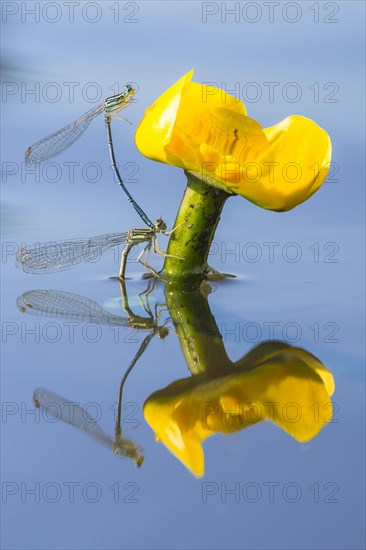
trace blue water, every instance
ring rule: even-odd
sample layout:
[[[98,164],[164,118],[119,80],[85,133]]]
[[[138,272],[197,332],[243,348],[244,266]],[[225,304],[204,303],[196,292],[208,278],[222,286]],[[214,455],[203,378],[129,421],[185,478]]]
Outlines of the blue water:
[[[282,1],[272,23],[265,4],[241,2],[241,13],[226,18],[220,2],[118,2],[101,2],[85,9],[86,1],[76,8],[72,23],[63,2],[38,16],[25,12],[37,3],[3,3],[3,56],[4,60],[2,118],[2,439],[2,545],[8,549],[213,548],[292,548],[305,549],[364,548],[364,450],[365,446],[364,347],[364,125],[363,28],[364,6],[363,2],[298,2],[294,8]],[[209,304],[230,359],[236,361],[255,346],[271,337],[297,345],[314,354],[333,374],[336,389],[332,399],[336,406],[334,418],[314,439],[302,445],[271,423],[262,423],[229,436],[216,435],[205,441],[205,476],[197,479],[161,444],[143,418],[142,404],[152,393],[190,374],[174,330],[164,340],[154,337],[125,384],[123,418],[133,420],[126,435],[142,446],[146,461],[139,470],[85,434],[61,422],[46,421],[31,400],[36,387],[43,387],[98,412],[101,428],[113,437],[115,404],[120,379],[148,332],[123,329],[118,334],[107,326],[86,330],[83,322],[71,328],[66,319],[26,316],[16,308],[16,297],[28,290],[51,289],[72,292],[94,300],[113,315],[123,315],[117,281],[118,257],[110,251],[93,264],[49,276],[27,275],[13,265],[20,244],[125,231],[140,224],[112,179],[102,119],[95,120],[85,136],[70,149],[33,175],[23,164],[24,151],[33,142],[71,121],[98,102],[86,100],[95,92],[101,100],[127,81],[139,83],[138,103],[125,112],[133,127],[119,120],[114,123],[117,154],[130,189],[152,218],[162,215],[171,228],[186,183],[182,170],[151,162],[140,155],[133,144],[134,130],[148,104],[193,66],[196,70],[194,80],[239,90],[251,116],[267,127],[294,113],[310,117],[329,132],[333,146],[333,161],[339,170],[308,202],[285,214],[265,211],[238,197],[227,202],[211,249],[210,264],[219,270],[237,275],[237,279],[213,283]],[[147,316],[136,296],[146,288],[142,268],[131,260],[128,264],[127,290],[133,312]],[[241,495],[249,482],[262,492],[256,503]],[[287,497],[286,488],[289,483],[301,489],[296,503]],[[161,284],[151,296],[151,305],[166,301]],[[292,103],[285,94],[296,90],[302,97]],[[273,102],[268,95],[268,82],[276,83]],[[276,483],[275,497],[269,499],[268,483]],[[273,258],[269,253],[269,242],[276,244]],[[208,486],[214,494],[204,498]],[[250,101],[256,91],[259,101]]]

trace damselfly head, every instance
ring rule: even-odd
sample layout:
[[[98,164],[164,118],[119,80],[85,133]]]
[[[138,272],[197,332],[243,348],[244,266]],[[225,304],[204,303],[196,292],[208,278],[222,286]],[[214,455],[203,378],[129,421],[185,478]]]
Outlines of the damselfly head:
[[[123,91],[119,94],[106,98],[104,102],[104,110],[108,113],[112,113],[121,109],[127,106],[132,100],[133,95],[135,94],[135,90],[130,84],[126,84],[123,88]]]
[[[156,232],[165,231],[167,228],[167,226],[165,222],[160,218],[158,218],[155,222],[155,230]]]
[[[132,96],[135,94],[135,90],[132,85],[128,84],[126,84],[123,88],[124,91],[127,95]]]
[[[31,150],[31,146],[27,148],[25,155],[25,161],[27,162],[30,156]]]
[[[163,339],[167,337],[169,334],[169,329],[167,328],[168,327],[162,326],[158,328],[158,330],[157,334],[159,339]]]
[[[144,460],[144,456],[140,453],[137,445],[132,442],[128,440],[124,440],[123,443],[115,443],[113,450],[114,454],[118,456],[130,458],[134,462],[137,467],[141,466]]]
[[[136,467],[141,467],[144,461],[144,456],[142,455],[137,455],[135,459],[135,463]]]

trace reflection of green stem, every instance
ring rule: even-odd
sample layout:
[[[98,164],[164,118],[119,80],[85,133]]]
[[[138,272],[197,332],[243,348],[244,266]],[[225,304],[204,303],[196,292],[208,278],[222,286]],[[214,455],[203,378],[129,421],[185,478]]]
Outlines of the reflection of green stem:
[[[233,366],[226,353],[222,338],[210,309],[207,298],[199,291],[185,292],[179,284],[172,282],[166,285],[165,292],[168,308],[184,354],[189,368],[192,374],[206,373],[211,376],[222,373],[224,368]]]
[[[187,173],[187,187],[180,206],[174,225],[177,229],[172,233],[166,253],[175,257],[166,257],[161,278],[167,280],[192,278],[196,276],[205,276],[209,271],[207,260],[209,251],[222,210],[226,200],[230,195],[223,191],[215,188]]]

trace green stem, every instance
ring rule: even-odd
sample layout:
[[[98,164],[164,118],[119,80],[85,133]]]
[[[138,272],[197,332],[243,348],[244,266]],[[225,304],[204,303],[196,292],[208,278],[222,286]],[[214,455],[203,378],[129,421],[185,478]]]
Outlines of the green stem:
[[[207,261],[210,248],[223,207],[230,194],[209,185],[190,174],[186,172],[187,178],[187,186],[174,225],[177,229],[172,233],[166,253],[174,257],[166,257],[161,278],[167,281],[174,279],[186,279],[198,277],[205,277],[210,271]]]
[[[172,281],[165,286],[165,293],[168,309],[181,345],[190,372],[195,375],[204,373],[210,377],[221,374],[227,370],[233,365],[226,353],[222,338],[208,303],[207,296],[199,290],[186,292],[178,281]]]

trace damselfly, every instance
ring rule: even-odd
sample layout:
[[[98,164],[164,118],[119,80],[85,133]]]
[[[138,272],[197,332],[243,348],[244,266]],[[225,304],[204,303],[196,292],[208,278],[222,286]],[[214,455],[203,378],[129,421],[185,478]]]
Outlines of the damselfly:
[[[81,407],[78,403],[68,400],[44,388],[38,388],[34,391],[33,398],[36,407],[44,409],[48,419],[53,418],[64,422],[85,432],[99,442],[110,448],[116,455],[126,457],[132,459],[138,468],[142,465],[144,458],[142,451],[136,443],[130,439],[123,437],[122,432],[121,420],[122,404],[122,389],[119,393],[117,408],[117,413],[114,439],[104,432],[94,417],[89,414],[86,408]],[[131,369],[128,370],[123,378],[123,384],[127,376]]]
[[[34,401],[37,406],[46,409],[48,416],[52,416],[84,431],[100,442],[112,449],[115,454],[133,459],[137,466],[141,466],[144,458],[139,447],[132,441],[122,436],[122,428],[123,390],[128,376],[154,336],[164,340],[172,329],[166,328],[169,318],[159,325],[159,319],[161,311],[157,314],[157,303],[155,307],[155,319],[152,313],[149,304],[147,295],[153,290],[150,280],[146,292],[146,306],[141,303],[148,317],[134,314],[129,305],[125,284],[121,282],[120,286],[123,310],[127,313],[127,317],[114,315],[100,306],[97,302],[73,293],[54,290],[36,290],[25,292],[17,298],[17,305],[21,312],[36,315],[55,317],[62,317],[102,325],[119,325],[149,332],[142,342],[124,375],[119,386],[117,404],[117,410],[114,441],[110,438],[87,412],[76,403],[65,399],[54,393],[42,388],[37,388],[34,393]]]
[[[159,247],[156,234],[161,233],[168,236],[176,229],[166,232],[166,224],[159,218],[155,224],[154,230],[148,229],[133,229],[125,233],[110,233],[86,238],[62,240],[58,241],[33,244],[22,248],[16,260],[17,267],[21,267],[25,272],[33,274],[47,274],[67,270],[78,265],[89,262],[95,262],[106,250],[123,244],[124,248],[121,256],[119,278],[124,280],[128,255],[132,247],[147,243],[138,255],[136,260],[155,276],[159,275],[148,263],[151,247],[159,256],[168,256]]]
[[[123,88],[122,93],[107,98],[101,104],[85,113],[81,117],[59,130],[35,143],[28,148],[25,154],[25,160],[27,164],[33,164],[44,161],[57,155],[65,150],[81,137],[89,126],[92,120],[100,114],[104,113],[107,132],[107,140],[113,169],[122,190],[127,198],[146,225],[152,230],[155,230],[155,225],[148,217],[129,192],[124,183],[121,176],[115,159],[111,127],[111,118],[116,117],[115,113],[123,109],[129,105],[135,93],[134,89],[131,85],[127,84]]]
[[[44,161],[57,155],[65,150],[81,137],[95,117],[102,113],[106,116],[112,116],[117,112],[125,108],[131,101],[135,93],[134,88],[128,84],[123,87],[122,93],[109,97],[99,105],[88,111],[76,120],[48,136],[40,140],[28,148],[25,154],[25,160],[27,164],[33,164]]]
[[[18,297],[16,303],[19,310],[23,313],[42,316],[72,319],[81,322],[92,323],[100,325],[128,327],[137,330],[146,330],[150,332],[146,345],[142,351],[143,351],[153,336],[157,335],[159,339],[164,339],[168,335],[169,330],[166,326],[168,320],[159,326],[159,320],[160,316],[155,310],[155,319],[147,302],[147,307],[142,305],[148,316],[135,315],[129,306],[125,285],[121,282],[122,306],[128,317],[115,315],[106,310],[93,300],[73,293],[55,290],[33,290],[25,292]],[[147,293],[152,292],[148,286]]]

